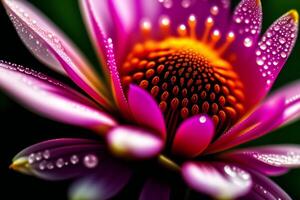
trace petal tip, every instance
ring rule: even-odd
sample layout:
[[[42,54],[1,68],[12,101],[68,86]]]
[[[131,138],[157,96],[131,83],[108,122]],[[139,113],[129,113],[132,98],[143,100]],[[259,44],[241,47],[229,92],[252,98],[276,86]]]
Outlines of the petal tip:
[[[31,174],[30,171],[28,160],[26,157],[22,157],[18,158],[12,162],[12,163],[9,167],[9,169],[19,172],[26,174]]]
[[[291,16],[293,20],[297,23],[298,23],[299,19],[299,15],[297,10],[293,9],[291,10],[286,14],[290,16]]]

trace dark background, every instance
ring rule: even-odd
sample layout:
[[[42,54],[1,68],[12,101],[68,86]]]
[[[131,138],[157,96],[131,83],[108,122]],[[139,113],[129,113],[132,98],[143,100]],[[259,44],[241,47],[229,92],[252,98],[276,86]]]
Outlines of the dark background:
[[[9,199],[66,199],[66,195],[69,183],[68,181],[60,182],[49,182],[26,176],[7,169],[13,156],[25,147],[44,140],[54,138],[84,136],[91,134],[84,130],[60,124],[40,117],[26,110],[21,107],[0,91],[0,158],[0,174],[1,196],[9,197]],[[33,3],[49,16],[59,27],[68,34],[89,58],[95,66],[99,66],[97,60],[90,44],[83,25],[76,0],[53,0],[49,1],[41,0],[29,0]],[[14,62],[37,69],[50,75],[54,75],[53,73],[37,61],[22,44],[8,18],[2,6],[0,6],[0,59]],[[300,11],[300,1],[296,0],[266,0],[262,2],[264,14],[264,31],[277,18],[292,8]],[[300,121],[292,124],[247,145],[292,143],[300,144]],[[274,88],[278,88],[281,86],[300,78],[300,59],[298,55],[300,54],[300,44],[298,42],[293,52],[275,84]],[[300,199],[299,181],[300,179],[300,170],[293,170],[286,175],[280,177],[272,178],[295,199]],[[234,0],[234,5],[238,2]]]

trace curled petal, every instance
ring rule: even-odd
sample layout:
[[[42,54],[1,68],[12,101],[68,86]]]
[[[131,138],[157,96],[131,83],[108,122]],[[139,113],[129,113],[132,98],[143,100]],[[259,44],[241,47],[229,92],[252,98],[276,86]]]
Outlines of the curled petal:
[[[139,198],[139,200],[151,200],[155,199],[160,200],[169,200],[170,198],[170,189],[169,185],[166,184],[152,178],[148,180],[147,181],[143,187],[142,193],[141,194]]]
[[[243,196],[240,200],[251,200],[255,199],[260,200],[270,199],[274,199],[291,200],[291,197],[281,188],[268,178],[256,172],[252,171],[251,172],[251,176],[253,180],[253,184],[252,188],[247,195]]]
[[[130,85],[130,87],[128,97],[128,101],[130,109],[131,112],[135,121],[140,124],[148,127],[149,128],[154,129],[164,140],[166,137],[166,130],[164,118],[155,100],[144,90],[139,87],[134,85]]]
[[[215,132],[215,128],[213,123],[211,119],[208,117],[203,115],[199,115],[188,119],[181,124],[176,133],[173,144],[172,149],[173,153],[183,156],[188,157],[194,157],[198,155],[204,151],[210,143],[213,137]]]
[[[220,151],[225,150],[238,145],[255,139],[264,135],[268,133],[274,125],[278,118],[282,115],[284,108],[284,104],[285,100],[281,97],[276,98],[272,98],[261,104],[261,105],[242,121],[238,123],[222,135],[213,143],[207,149],[206,153],[215,153]]]
[[[96,105],[85,97],[81,95],[74,90],[51,78],[43,74],[25,67],[1,61],[0,64],[0,87],[7,91],[10,95],[20,101],[24,105],[30,109],[42,115],[58,121],[74,125],[82,126],[86,128],[97,129],[103,129],[110,126],[114,126],[116,123],[110,116],[99,110]]]
[[[94,171],[102,161],[103,158],[105,157],[104,146],[98,142],[93,140],[82,139],[66,138],[61,139],[57,139],[51,140],[36,144],[25,149],[18,154],[14,157],[12,165],[9,167],[15,170],[26,174],[49,180],[59,180],[71,178],[81,175],[94,172]]]
[[[199,192],[202,192],[209,195],[219,199],[230,199],[238,197],[243,195],[247,193],[251,189],[252,183],[251,177],[249,173],[235,166],[227,164],[221,163],[210,163],[192,162],[188,162],[183,165],[182,170],[182,174],[184,179],[190,187]]]
[[[105,95],[106,91],[101,82],[95,74],[96,74],[89,65],[85,58],[84,58],[66,36],[60,31],[42,14],[31,5],[25,1],[11,0],[2,0],[3,3],[9,16],[22,40],[33,53],[33,54],[43,62],[59,71],[63,71],[67,73],[72,80],[86,92],[101,104],[104,106],[109,106],[109,102]]]
[[[97,169],[97,172],[93,174],[74,183],[70,190],[69,195],[70,199],[75,200],[99,200],[99,199],[103,200],[110,199],[121,191],[126,185],[129,181],[133,173],[125,166],[120,163],[116,162],[112,160],[108,160],[103,162],[101,166]]]
[[[267,175],[279,175],[285,172],[290,168],[296,168],[300,167],[300,146],[284,145],[276,146],[268,146],[243,149],[227,153],[221,155],[221,157],[227,160],[234,161],[261,172]]]
[[[107,140],[110,148],[112,152],[119,156],[140,159],[145,159],[153,157],[157,155],[162,150],[164,142],[161,138],[157,136],[153,133],[139,128],[122,126],[118,126],[110,131],[107,136]]]

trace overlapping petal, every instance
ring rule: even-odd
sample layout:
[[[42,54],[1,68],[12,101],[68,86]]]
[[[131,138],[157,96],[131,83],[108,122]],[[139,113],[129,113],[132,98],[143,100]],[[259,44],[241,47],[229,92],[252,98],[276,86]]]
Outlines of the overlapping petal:
[[[162,138],[158,136],[154,133],[144,129],[138,127],[122,126],[118,126],[110,131],[107,136],[107,141],[111,150],[118,156],[130,158],[141,159],[145,159],[153,157],[160,153],[160,152],[164,146],[164,142]]]
[[[204,151],[211,142],[215,132],[215,127],[213,121],[208,117],[204,115],[200,115],[189,118],[181,124],[176,133],[173,143],[172,150],[174,154],[186,157],[194,157],[198,155]]]
[[[50,140],[36,144],[25,149],[15,156],[12,163],[11,168],[26,174],[49,180],[59,180],[71,178],[81,175],[83,175],[94,172],[98,166],[105,157],[104,145],[102,145],[98,142],[93,140],[84,139],[68,138],[58,139]]]
[[[62,71],[66,72],[72,80],[86,92],[102,105],[109,107],[110,103],[107,96],[104,85],[98,78],[95,73],[89,65],[88,62],[79,52],[66,36],[51,23],[47,18],[31,5],[25,1],[15,0],[2,0],[3,3],[9,16],[22,40],[35,56],[40,59],[44,63],[61,72]]]
[[[170,186],[160,181],[153,178],[151,178],[147,180],[140,195],[139,200],[151,200],[155,199],[160,200],[169,200],[170,198]]]
[[[155,131],[164,139],[166,139],[166,129],[164,117],[155,100],[147,92],[139,87],[134,85],[130,85],[128,96],[128,101],[131,113],[134,120],[141,125],[145,126]]]
[[[128,167],[123,165],[120,163],[113,160],[107,160],[100,165],[96,173],[81,179],[73,184],[70,190],[69,197],[73,200],[100,200],[98,199],[104,200],[109,199],[119,193],[126,185],[129,181],[132,175],[131,171]]]
[[[28,68],[23,67],[18,65],[5,62],[0,62],[0,87],[8,92],[12,96],[18,100],[25,106],[42,115],[61,122],[92,129],[99,130],[116,125],[116,123],[114,119],[102,111],[91,101],[74,90],[51,78],[43,74]]]
[[[219,199],[229,199],[236,198],[245,194],[251,189],[252,184],[252,180],[250,174],[242,169],[238,167],[232,165],[221,163],[215,163],[193,162],[188,162],[183,165],[182,170],[182,174],[184,179],[190,187],[199,192],[202,192],[211,196],[215,197]]]
[[[228,160],[234,161],[261,172],[267,175],[279,175],[288,171],[289,168],[293,168],[300,167],[300,147],[291,145],[275,145],[273,146],[267,146],[242,149],[227,153],[221,155],[221,158]]]

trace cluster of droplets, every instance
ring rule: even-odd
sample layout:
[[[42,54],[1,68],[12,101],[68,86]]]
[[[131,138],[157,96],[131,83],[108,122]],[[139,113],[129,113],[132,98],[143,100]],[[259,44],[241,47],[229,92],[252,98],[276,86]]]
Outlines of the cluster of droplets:
[[[97,156],[93,154],[87,154],[83,156],[79,156],[74,154],[67,158],[62,158],[52,159],[51,156],[50,150],[44,150],[46,151],[42,151],[30,154],[27,159],[29,164],[33,166],[38,166],[38,170],[44,171],[45,170],[60,169],[67,166],[73,166],[77,165],[81,163],[87,168],[91,169],[97,167],[99,161]]]
[[[285,100],[287,101],[286,102],[285,101],[286,105],[293,104],[295,102],[299,101],[300,99],[300,94],[297,94],[293,96]]]
[[[174,4],[173,0],[158,0],[158,2],[162,4],[165,8],[168,8],[166,9],[172,8],[173,4]],[[188,8],[196,1],[194,0],[181,0],[181,2],[180,3],[183,8]]]
[[[267,199],[282,200],[281,198],[275,196],[269,191],[264,187],[256,183],[255,184],[253,188],[262,198]]]
[[[239,179],[241,181],[248,181],[250,178],[250,174],[243,170],[235,166],[227,165],[224,166],[224,171],[228,176],[232,178]]]
[[[283,64],[287,58],[294,44],[297,31],[297,27],[295,21],[290,13],[284,17],[275,22],[275,23],[266,33],[262,38],[258,45],[256,52],[256,62],[259,67],[260,72],[262,77],[266,79],[266,83],[268,88],[272,85],[271,84],[276,77],[280,70]]]
[[[38,56],[38,58],[54,66],[61,66],[53,56],[54,48],[56,53],[57,53],[68,63],[72,62],[70,58],[67,55],[61,41],[55,34],[44,29],[42,25],[37,22],[39,21],[35,19],[27,12],[20,6],[19,6],[17,2],[12,0],[6,1],[12,11],[8,10],[8,14],[11,20],[15,27],[17,32],[28,47],[34,54]]]
[[[285,155],[283,155],[264,153],[251,153],[252,156],[256,159],[262,162],[272,165],[276,166],[289,165],[299,165],[300,163],[300,154],[298,153],[293,152],[289,152]]]
[[[234,21],[236,24],[238,28],[237,32],[243,36],[243,45],[248,48],[253,46],[255,41],[253,40],[256,38],[260,31],[261,17],[262,13],[261,9],[256,9],[259,7],[258,6],[256,1],[249,1],[245,3],[240,5],[236,10],[234,14]]]

